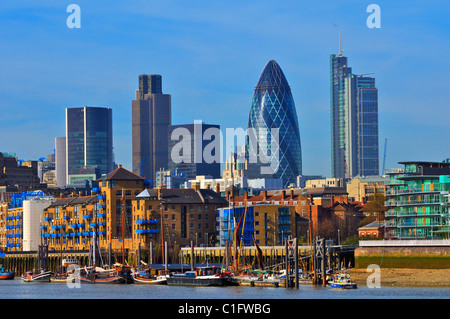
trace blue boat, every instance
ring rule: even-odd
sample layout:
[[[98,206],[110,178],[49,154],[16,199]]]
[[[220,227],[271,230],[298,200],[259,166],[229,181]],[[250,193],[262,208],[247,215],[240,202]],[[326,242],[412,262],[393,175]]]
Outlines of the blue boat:
[[[340,274],[334,274],[331,281],[329,281],[329,285],[333,288],[340,289],[355,289],[357,288],[357,284],[351,281],[350,276],[348,273],[342,273]]]
[[[14,279],[15,275],[15,273],[14,272],[6,271],[0,264],[0,280],[3,280]]]

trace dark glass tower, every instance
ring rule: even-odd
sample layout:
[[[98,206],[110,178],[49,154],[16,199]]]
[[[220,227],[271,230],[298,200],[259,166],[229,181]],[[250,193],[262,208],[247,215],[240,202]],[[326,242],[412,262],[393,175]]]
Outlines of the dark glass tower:
[[[213,178],[220,178],[221,174],[220,169],[220,162],[216,161],[211,163],[206,162],[203,157],[203,153],[207,145],[213,142],[203,138],[206,130],[213,129],[220,131],[220,126],[218,125],[207,124],[200,122],[199,123],[180,125],[173,125],[169,126],[169,154],[168,169],[172,172],[176,170],[186,175],[188,179],[195,179],[196,176],[203,175],[210,176]],[[186,133],[191,137],[190,150],[190,158],[178,163],[174,161],[172,152],[175,145],[180,141],[176,139],[172,139],[172,133],[178,129],[184,129]],[[220,158],[220,149],[216,149],[219,154],[212,154]],[[195,157],[199,158],[197,161]]]
[[[154,185],[156,178],[156,171],[167,168],[168,162],[168,128],[171,123],[171,95],[162,93],[162,82],[161,75],[139,75],[139,90],[136,91],[136,99],[132,101],[132,155],[133,171],[143,177],[150,180]]]
[[[113,170],[113,148],[112,125],[112,109],[99,107],[81,107],[77,108],[66,108],[66,162],[67,182],[69,175],[77,175],[88,169],[95,174],[97,178]]]
[[[273,60],[268,62],[260,76],[253,97],[249,116],[248,129],[255,129],[258,149],[253,147],[247,138],[247,151],[250,159],[253,153],[259,159],[261,156],[261,145],[265,145],[269,151],[263,152],[271,157],[269,163],[278,162],[277,167],[272,175],[264,174],[261,173],[261,167],[269,165],[262,163],[258,160],[256,164],[250,161],[249,165],[254,167],[250,169],[251,177],[262,178],[275,178],[282,179],[284,187],[288,187],[292,183],[296,183],[296,177],[302,174],[301,144],[297,114],[291,90],[284,74],[277,62]],[[272,143],[272,138],[271,129],[279,129],[278,143]]]

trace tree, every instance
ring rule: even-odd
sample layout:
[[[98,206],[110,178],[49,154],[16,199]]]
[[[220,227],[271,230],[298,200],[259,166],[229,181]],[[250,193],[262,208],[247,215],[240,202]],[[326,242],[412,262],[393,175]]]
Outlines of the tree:
[[[384,194],[385,193],[376,192],[375,190],[375,193],[369,197],[369,201],[366,203],[362,209],[362,211],[369,214],[370,215],[376,215],[378,220],[379,221],[384,220],[385,218],[385,212],[387,211],[387,207],[385,205],[386,198]]]

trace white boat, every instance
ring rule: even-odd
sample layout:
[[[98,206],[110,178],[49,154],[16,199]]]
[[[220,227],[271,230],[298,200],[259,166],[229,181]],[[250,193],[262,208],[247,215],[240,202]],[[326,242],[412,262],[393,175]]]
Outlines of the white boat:
[[[355,289],[357,288],[357,284],[351,281],[350,276],[348,273],[342,273],[338,274],[333,274],[332,279],[329,283],[329,284],[332,288],[343,289]]]
[[[26,282],[50,282],[51,278],[52,275],[53,277],[53,272],[49,271],[46,271],[42,269],[37,269],[35,270],[26,272],[22,277],[22,280]]]

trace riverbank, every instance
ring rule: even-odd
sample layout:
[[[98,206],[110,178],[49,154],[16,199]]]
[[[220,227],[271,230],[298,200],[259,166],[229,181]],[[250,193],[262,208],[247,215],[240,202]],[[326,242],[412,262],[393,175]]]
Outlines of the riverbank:
[[[380,272],[381,286],[392,287],[423,287],[450,288],[450,269],[417,269],[395,268],[385,268],[381,267]],[[368,271],[364,268],[355,268],[347,270],[353,280],[359,285],[367,286],[367,278],[373,273]]]

